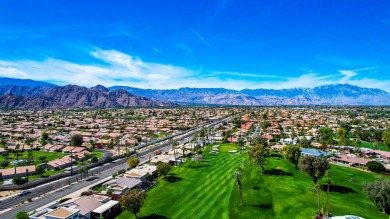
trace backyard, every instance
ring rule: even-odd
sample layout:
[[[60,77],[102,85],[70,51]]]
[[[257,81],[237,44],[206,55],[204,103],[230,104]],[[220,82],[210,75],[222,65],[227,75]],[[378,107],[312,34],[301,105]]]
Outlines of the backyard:
[[[44,162],[48,162],[55,159],[61,158],[65,156],[67,156],[67,154],[59,152],[40,151],[34,150],[33,149],[33,154],[34,162],[29,165],[44,163]],[[4,156],[0,156],[0,161],[1,163],[4,159],[10,162],[8,166],[4,168],[9,168],[15,166],[19,166],[17,165],[13,165],[11,162],[17,159],[17,158],[14,153],[11,152],[7,158],[7,159],[4,158]],[[19,153],[19,160],[27,160],[28,154],[28,152],[26,151]],[[46,159],[43,160],[43,162],[38,158],[44,156]]]
[[[177,168],[174,166],[166,178],[160,178],[160,182],[153,188],[147,192],[148,196],[139,214],[140,218],[269,218],[311,218],[315,213],[317,208],[316,195],[313,183],[309,177],[298,170],[277,153],[268,159],[265,173],[261,174],[260,169],[253,165],[249,165],[247,155],[225,152],[231,150],[239,150],[234,144],[221,144],[219,155],[212,155],[206,152],[201,163],[188,162]],[[332,165],[331,169],[333,173],[330,197],[330,212],[336,215],[355,215],[367,218],[388,218],[388,215],[382,214],[372,203],[362,191],[362,181],[374,181],[376,175],[358,170]],[[238,166],[243,168],[242,178],[243,198],[243,206],[240,205],[239,195],[233,175]],[[116,218],[135,218],[131,213],[124,212]],[[355,179],[354,183],[350,181],[351,177]],[[326,197],[325,190],[321,197]]]

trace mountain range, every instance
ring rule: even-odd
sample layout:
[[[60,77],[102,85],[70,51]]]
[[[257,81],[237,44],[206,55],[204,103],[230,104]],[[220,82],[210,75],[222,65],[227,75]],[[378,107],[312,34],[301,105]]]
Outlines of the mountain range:
[[[59,108],[90,108],[113,107],[127,107],[138,106],[142,107],[153,106],[174,106],[178,104],[185,105],[242,105],[257,106],[292,105],[390,105],[390,93],[384,91],[379,89],[363,88],[348,84],[342,84],[326,85],[313,88],[304,88],[282,89],[278,90],[272,89],[250,89],[236,90],[220,88],[190,88],[168,89],[144,89],[125,86],[115,86],[107,88],[101,85],[89,88],[73,85],[59,86],[49,83],[30,80],[26,80],[6,78],[0,78],[0,109],[28,109]]]
[[[275,105],[390,105],[390,94],[380,89],[364,88],[347,84],[336,84],[334,85],[326,85],[313,88],[304,88],[282,89],[278,90],[272,89],[253,89],[235,90],[219,88],[185,88],[164,90],[144,89],[130,87],[120,86],[109,87],[110,90],[122,89],[134,94],[164,101],[171,101],[184,104],[211,104],[234,105],[264,105],[268,106]]]
[[[50,109],[73,108],[104,108],[108,107],[112,108],[119,107],[140,107],[163,106],[174,106],[177,104],[170,102],[153,100],[143,97],[131,94],[124,90],[120,89],[110,91],[106,88],[100,85],[90,88],[81,87],[76,85],[58,86],[35,86],[0,85],[0,109]]]

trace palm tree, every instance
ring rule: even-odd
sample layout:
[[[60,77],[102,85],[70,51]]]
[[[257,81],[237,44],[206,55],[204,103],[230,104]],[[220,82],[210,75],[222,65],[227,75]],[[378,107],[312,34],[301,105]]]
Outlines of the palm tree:
[[[78,170],[78,172],[80,175],[81,176],[81,180],[82,180],[84,171],[84,168],[82,168]]]
[[[328,169],[325,173],[326,177],[327,177],[326,181],[327,185],[327,199],[326,214],[326,218],[329,218],[329,196],[330,188],[331,180],[332,172],[329,170]]]
[[[19,151],[20,145],[18,144],[16,144],[14,153],[17,158],[17,161],[19,161]]]
[[[243,171],[241,167],[238,167],[236,172],[235,172],[233,176],[236,180],[238,189],[240,196],[240,205],[244,204],[243,203],[242,192],[241,175],[242,171]]]
[[[186,149],[184,145],[183,145],[181,149],[182,149],[183,156],[186,157],[186,153],[185,155],[187,149]]]
[[[241,136],[238,140],[238,143],[240,147],[240,153],[243,153],[244,141],[244,140]]]
[[[177,167],[177,160],[176,153],[176,149],[179,144],[177,141],[173,141],[172,143],[172,147],[174,154],[175,164]]]

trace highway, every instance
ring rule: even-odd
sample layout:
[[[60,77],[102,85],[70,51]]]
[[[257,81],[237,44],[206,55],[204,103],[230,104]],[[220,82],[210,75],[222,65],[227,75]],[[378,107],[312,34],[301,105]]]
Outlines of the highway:
[[[24,201],[24,204],[10,210],[0,213],[0,218],[4,219],[15,218],[16,213],[23,210],[29,212],[30,212],[57,200],[83,188],[87,189],[92,183],[108,177],[122,169],[128,168],[125,158],[120,159],[92,169],[89,171],[89,175],[93,175],[90,181],[84,180],[76,182],[76,178],[81,178],[79,174],[64,178],[29,189],[31,193],[21,196],[13,196],[4,200],[0,204],[0,212],[14,206]],[[180,145],[190,141],[194,133],[204,127],[208,127],[212,126],[215,127],[219,126],[222,122],[231,120],[232,116],[222,120],[216,121],[209,124],[206,124],[196,128],[191,131],[185,132],[180,136],[176,136],[175,140],[179,142]],[[151,147],[145,148],[137,154],[141,162],[148,159],[150,153],[153,157],[155,149],[159,149],[163,152],[168,151],[171,147],[169,140],[168,140]],[[41,197],[31,202],[27,202],[28,197],[29,198]]]

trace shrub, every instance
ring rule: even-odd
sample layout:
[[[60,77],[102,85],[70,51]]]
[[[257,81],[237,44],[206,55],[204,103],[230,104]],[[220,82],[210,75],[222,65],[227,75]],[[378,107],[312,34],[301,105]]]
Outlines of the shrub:
[[[59,203],[62,203],[67,201],[71,199],[72,198],[64,198],[60,200]]]
[[[373,172],[385,172],[386,170],[386,169],[381,163],[374,161],[369,161],[366,165],[368,169],[369,170]]]
[[[91,158],[91,162],[97,162],[98,160],[99,159],[95,156],[92,156]]]
[[[124,169],[119,170],[118,173],[117,171],[118,175],[120,174],[123,174],[127,171]]]
[[[28,178],[24,178],[20,176],[14,176],[12,180],[13,183],[17,185],[21,185],[28,182]]]

